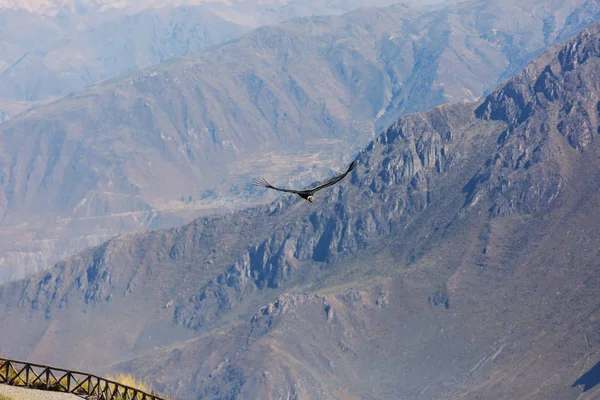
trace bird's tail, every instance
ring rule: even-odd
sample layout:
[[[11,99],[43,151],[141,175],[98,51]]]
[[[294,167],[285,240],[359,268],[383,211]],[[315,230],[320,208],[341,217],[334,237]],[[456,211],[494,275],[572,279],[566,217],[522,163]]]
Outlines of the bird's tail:
[[[254,178],[252,182],[253,185],[256,186],[264,187],[268,188],[272,186],[262,177],[260,178]]]

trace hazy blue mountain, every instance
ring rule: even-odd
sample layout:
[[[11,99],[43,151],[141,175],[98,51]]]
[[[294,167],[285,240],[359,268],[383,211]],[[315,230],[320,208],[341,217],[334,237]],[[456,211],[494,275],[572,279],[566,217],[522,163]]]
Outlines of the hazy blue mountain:
[[[42,46],[48,44],[60,29],[52,22],[33,14],[18,10],[10,10],[0,9],[0,71],[4,71],[13,63],[22,57],[29,51],[36,46]]]
[[[389,0],[332,0],[328,1],[318,0],[265,0],[255,1],[233,0],[148,0],[143,2],[135,0],[0,0],[0,9],[11,9],[23,11],[45,17],[55,17],[63,13],[75,13],[81,16],[108,11],[122,11],[130,13],[144,9],[177,6],[187,6],[204,5],[228,16],[228,21],[245,16],[246,20],[258,20],[259,25],[266,23],[281,22],[286,19],[305,16],[339,14],[358,8],[366,6],[388,6],[395,3]],[[460,0],[409,0],[402,2],[413,7],[427,7],[444,5],[455,3]]]
[[[94,25],[67,38],[59,37],[47,46],[40,46],[24,53],[12,64],[4,68],[0,78],[0,98],[33,101],[66,94],[96,82],[160,63],[170,58],[196,52],[237,37],[248,29],[224,20],[202,6],[150,9],[131,15],[125,15],[100,24]]]
[[[25,102],[6,100],[0,99],[0,124],[17,115],[27,110],[40,105],[44,103]]]
[[[124,370],[153,381],[156,388],[178,399],[226,399],[271,398],[325,399],[512,398],[535,400],[562,398],[594,399],[600,392],[597,386],[576,387],[582,376],[591,376],[600,356],[594,345],[600,338],[597,324],[600,313],[598,262],[600,166],[600,25],[596,24],[574,38],[546,52],[481,101],[443,106],[399,119],[357,155],[358,166],[341,184],[320,193],[312,204],[284,193],[272,204],[201,219],[175,229],[121,236],[57,264],[54,268],[25,280],[0,286],[1,352],[11,356],[95,371]],[[57,345],[66,341],[78,352],[56,352]]]
[[[476,1],[429,12],[398,5],[385,9],[365,9],[339,16],[303,18],[254,30],[241,38],[200,53],[97,84],[3,123],[0,127],[0,211],[2,215],[0,279],[19,278],[34,270],[49,267],[56,261],[120,233],[173,226],[197,216],[218,210],[247,206],[273,197],[258,198],[249,181],[260,174],[280,185],[305,185],[340,169],[383,126],[401,114],[425,110],[441,103],[473,100],[550,43],[588,24],[597,14],[597,1]]]
[[[101,80],[160,63],[170,58],[197,52],[203,49],[238,37],[244,32],[263,25],[279,23],[297,17],[319,15],[341,14],[363,6],[390,6],[395,0],[379,0],[375,1],[351,0],[333,1],[311,0],[256,2],[235,1],[231,2],[181,1],[160,1],[141,2],[128,1],[0,1],[0,22],[4,21],[0,38],[0,49],[4,50],[0,58],[0,98],[23,101],[41,100],[66,94]],[[441,2],[433,0],[425,4]]]

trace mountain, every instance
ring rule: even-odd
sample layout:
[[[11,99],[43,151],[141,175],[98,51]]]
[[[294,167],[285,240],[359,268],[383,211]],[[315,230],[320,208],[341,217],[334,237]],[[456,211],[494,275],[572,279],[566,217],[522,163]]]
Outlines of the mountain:
[[[17,115],[23,112],[36,106],[36,103],[26,102],[0,100],[0,124]]]
[[[44,46],[51,42],[50,38],[54,37],[61,30],[54,23],[38,16],[34,15],[18,10],[6,10],[0,9],[0,47],[1,51],[0,60],[0,72],[2,72],[26,53],[30,49],[36,46]]]
[[[136,10],[144,8],[154,8],[185,5],[190,6],[203,4],[217,10],[228,11],[232,14],[246,14],[246,20],[255,14],[261,15],[260,19],[273,23],[269,18],[274,18],[276,22],[281,22],[282,15],[286,19],[303,16],[337,14],[366,6],[382,6],[394,4],[393,2],[384,0],[376,0],[369,2],[362,0],[334,0],[325,2],[321,0],[263,0],[255,2],[248,2],[241,0],[226,1],[222,0],[153,0],[142,2],[134,0],[92,0],[0,0],[0,9],[15,9],[43,16],[53,16],[66,11],[84,14],[96,11],[104,11],[113,9]],[[404,3],[413,6],[428,6],[451,3],[457,0],[409,0]]]
[[[238,37],[253,28],[304,16],[339,14],[364,6],[388,6],[396,2],[392,0],[365,1],[359,0],[328,1],[316,0],[256,2],[188,1],[162,1],[149,2],[116,1],[0,1],[0,21],[7,21],[0,40],[0,48],[7,47],[0,57],[0,98],[22,101],[37,101],[67,94],[91,84],[136,70],[161,63],[170,58],[184,56]]]
[[[394,0],[383,0],[367,2],[356,0],[325,2],[321,0],[283,2],[279,0],[257,4],[244,2],[194,1],[181,2],[161,1],[144,3],[123,1],[119,2],[55,1],[32,2],[10,1],[0,2],[0,20],[6,21],[0,46],[6,48],[0,59],[0,97],[8,100],[37,101],[67,94],[96,82],[160,63],[170,58],[184,56],[235,38],[252,28],[278,23],[298,17],[318,15],[336,15],[365,6],[387,6],[394,4]],[[508,0],[477,7],[461,6],[461,12],[473,15],[474,11],[481,14],[493,13],[492,19],[507,15],[509,9],[532,16],[523,20],[523,26],[508,34],[543,28],[546,45],[552,44],[554,31],[562,28],[563,21],[582,1],[566,5],[559,2],[534,2],[534,8]],[[488,28],[495,23],[486,18],[474,22],[479,33],[489,35]],[[596,9],[583,11],[584,17],[598,14],[596,1],[586,1],[587,7]],[[437,21],[451,31],[456,27],[451,20],[444,17]],[[416,5],[443,3],[436,0],[428,2],[412,2]],[[520,61],[506,77],[512,75],[524,63]],[[590,22],[577,21],[575,28],[580,29]],[[527,43],[521,43],[526,57],[530,55]],[[533,11],[541,7],[547,8],[540,17]],[[535,44],[540,51],[539,38],[526,38]],[[512,39],[500,35],[501,46]],[[459,32],[455,39],[461,40]],[[565,38],[576,32],[569,32]]]
[[[0,213],[3,217],[0,244],[0,281],[21,278],[36,270],[47,269],[57,261],[121,233],[176,226],[209,212],[247,206],[275,198],[273,192],[260,199],[250,180],[261,175],[282,185],[304,185],[337,171],[384,126],[400,115],[423,110],[442,103],[474,100],[507,73],[549,44],[588,24],[597,14],[598,1],[507,1],[501,2],[477,1],[425,12],[399,5],[384,9],[364,9],[341,16],[304,18],[255,30],[230,43],[119,78],[102,82],[11,119],[0,126]],[[507,24],[508,14],[523,15],[518,24]]]
[[[107,1],[68,0],[64,1],[0,0],[0,99],[22,101],[48,100],[53,97],[67,94],[96,82],[160,63],[170,58],[183,56],[230,40],[253,28],[275,24],[294,18],[318,15],[337,15],[366,6],[386,7],[395,4],[396,0],[339,0],[335,1],[307,0],[285,1],[277,0],[256,2],[203,0]],[[459,0],[417,0],[406,3],[418,7],[442,6]]]
[[[597,323],[600,316],[598,264],[599,206],[595,195],[600,189],[600,24],[596,24],[569,41],[549,50],[481,101],[446,105],[401,118],[357,155],[358,166],[343,183],[320,193],[312,205],[286,194],[272,204],[197,220],[179,228],[140,234],[123,235],[57,264],[52,270],[0,287],[1,352],[16,357],[86,369],[129,371],[152,380],[159,389],[179,399],[287,398],[310,399],[360,398],[365,399],[597,398],[599,392],[593,378],[600,355],[595,345],[600,339]],[[78,352],[56,352],[64,342]]]
[[[148,9],[132,15],[128,14],[93,25],[84,30],[71,35],[65,34],[59,35],[50,45],[29,49],[4,70],[0,76],[0,97],[24,101],[36,101],[67,94],[104,79],[110,78],[163,62],[170,58],[196,52],[238,37],[248,29],[225,20],[201,6]]]

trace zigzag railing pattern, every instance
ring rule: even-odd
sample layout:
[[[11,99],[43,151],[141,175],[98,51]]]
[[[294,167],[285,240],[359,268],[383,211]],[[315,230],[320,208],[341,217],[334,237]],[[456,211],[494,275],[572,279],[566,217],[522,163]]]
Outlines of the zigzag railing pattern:
[[[166,400],[154,394],[149,394],[135,388],[128,386],[90,374],[21,361],[0,358],[0,384],[5,384],[36,389],[49,390],[74,394],[89,400]]]

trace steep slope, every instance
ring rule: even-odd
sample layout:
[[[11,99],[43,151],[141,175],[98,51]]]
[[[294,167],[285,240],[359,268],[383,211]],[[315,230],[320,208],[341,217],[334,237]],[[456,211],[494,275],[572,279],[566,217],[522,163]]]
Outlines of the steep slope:
[[[524,1],[503,3],[477,1],[430,12],[416,11],[403,6],[363,10],[337,17],[318,17],[295,20],[281,25],[258,29],[238,40],[199,54],[96,85],[8,121],[0,129],[0,211],[3,216],[0,279],[23,277],[90,245],[95,245],[119,232],[172,226],[212,210],[251,204],[257,198],[249,182],[256,174],[274,177],[283,184],[303,184],[322,178],[348,160],[385,122],[407,112],[420,111],[443,102],[476,98],[506,72],[567,32],[580,28],[596,16],[597,1]],[[505,24],[507,12],[524,16],[518,24]]]
[[[52,21],[19,10],[5,9],[0,9],[0,72],[4,71],[12,64],[16,62],[35,46],[42,46],[47,45],[51,42],[51,38],[56,37],[61,31],[60,27]]]
[[[600,23],[546,53],[481,102],[446,106],[401,118],[358,155],[359,166],[345,182],[321,194],[312,205],[287,195],[267,206],[198,220],[181,228],[120,237],[58,264],[52,271],[0,287],[1,351],[10,355],[81,367],[129,370],[152,379],[164,390],[181,399],[283,398],[316,399],[518,398],[523,399],[572,398],[591,399],[599,393],[592,383],[583,394],[574,384],[599,361],[597,320],[600,316],[598,264],[599,211],[600,169]],[[80,350],[76,355],[54,351],[63,341]]]
[[[17,115],[23,112],[36,106],[36,103],[26,102],[12,101],[0,100],[0,124]]]
[[[0,98],[23,101],[37,101],[67,94],[96,82],[160,63],[170,58],[184,56],[238,37],[243,33],[260,26],[279,23],[297,17],[317,15],[341,14],[363,6],[388,6],[396,2],[392,0],[365,1],[359,0],[328,1],[314,0],[258,2],[178,1],[159,0],[150,2],[42,1],[38,2],[0,1],[0,21],[8,20],[0,38],[0,48],[6,48],[0,56]]]
[[[207,46],[214,45],[235,37],[252,27],[260,26],[264,23],[247,26],[232,23],[205,4],[197,6],[150,8],[133,15],[124,12],[120,18],[98,17],[101,21],[109,19],[101,24],[88,23],[84,30],[72,30],[70,37],[67,33],[51,34],[41,33],[48,42],[54,36],[54,42],[32,49],[33,43],[26,42],[23,50],[4,63],[3,73],[0,77],[0,97],[16,100],[36,100],[60,94],[66,94],[102,79],[119,75],[162,62],[169,58],[196,52]],[[56,28],[57,22],[40,19]],[[294,13],[290,17],[268,22],[274,23],[292,18]],[[10,29],[6,29],[6,36],[11,41]],[[31,18],[30,14],[20,13]],[[40,23],[30,22],[35,26]]]
[[[3,70],[0,76],[0,98],[33,101],[67,94],[104,79],[110,78],[163,62],[170,58],[198,52],[205,48],[219,44],[238,37],[249,29],[222,19],[203,6],[148,9],[135,14],[126,14],[119,17],[108,18],[107,22],[95,24],[71,36],[67,33],[57,37],[52,43],[32,50],[28,49],[19,59]]]

